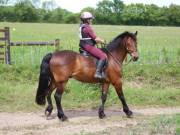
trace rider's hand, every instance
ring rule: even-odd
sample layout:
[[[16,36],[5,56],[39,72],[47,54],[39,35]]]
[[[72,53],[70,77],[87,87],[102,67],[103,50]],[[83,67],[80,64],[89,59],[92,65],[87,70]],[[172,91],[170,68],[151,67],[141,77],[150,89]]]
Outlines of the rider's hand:
[[[103,44],[105,44],[105,40],[102,39],[101,42]]]
[[[98,43],[104,43],[104,40],[98,37],[94,40]]]

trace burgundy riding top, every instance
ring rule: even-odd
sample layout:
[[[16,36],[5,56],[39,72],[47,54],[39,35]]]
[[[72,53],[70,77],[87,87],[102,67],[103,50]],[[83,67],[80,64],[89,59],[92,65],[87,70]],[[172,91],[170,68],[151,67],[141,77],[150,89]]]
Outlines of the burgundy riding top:
[[[102,60],[107,58],[106,54],[100,49],[99,49],[95,47],[96,43],[96,41],[95,40],[97,36],[96,35],[89,24],[82,24],[80,27],[80,47],[81,47],[95,57]]]
[[[95,38],[96,40],[96,35],[89,24],[82,24],[80,27],[80,36],[79,34],[80,38],[80,46],[82,47],[87,44],[90,45],[94,46],[96,43]]]

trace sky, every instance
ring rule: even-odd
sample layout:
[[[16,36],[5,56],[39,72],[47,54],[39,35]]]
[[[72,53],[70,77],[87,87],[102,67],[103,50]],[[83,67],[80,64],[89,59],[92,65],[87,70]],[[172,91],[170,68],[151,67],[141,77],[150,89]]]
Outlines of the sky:
[[[67,9],[67,10],[75,13],[79,12],[84,8],[89,6],[90,7],[96,7],[96,5],[99,1],[103,1],[101,0],[55,0],[55,1],[58,5],[59,6],[62,8]],[[180,5],[180,0],[122,0],[124,3],[125,4],[138,3],[151,4],[155,4],[161,7],[164,6],[168,6],[173,3],[173,4],[177,4]],[[47,0],[43,0],[45,1]]]

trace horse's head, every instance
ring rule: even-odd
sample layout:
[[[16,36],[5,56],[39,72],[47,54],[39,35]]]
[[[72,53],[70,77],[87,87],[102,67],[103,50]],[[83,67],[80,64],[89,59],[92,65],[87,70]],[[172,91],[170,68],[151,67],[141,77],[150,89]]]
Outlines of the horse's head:
[[[138,57],[137,43],[137,39],[136,38],[137,34],[137,30],[135,33],[131,33],[131,34],[126,36],[125,38],[124,36],[124,46],[128,53],[130,54],[133,61],[137,61],[139,56]]]
[[[137,43],[137,37],[136,39],[137,34],[137,30],[135,33],[131,33],[126,31],[126,32],[123,33],[119,35],[108,44],[107,49],[111,52],[115,52],[119,53],[120,50],[125,52],[125,54],[128,53],[131,55],[133,61],[137,61],[138,59]],[[121,52],[120,54],[122,54]]]

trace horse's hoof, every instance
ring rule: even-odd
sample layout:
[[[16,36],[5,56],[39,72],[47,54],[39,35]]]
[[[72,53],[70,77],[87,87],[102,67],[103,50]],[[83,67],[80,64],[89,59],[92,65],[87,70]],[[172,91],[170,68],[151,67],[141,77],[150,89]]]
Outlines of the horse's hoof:
[[[62,114],[60,115],[58,115],[58,117],[61,121],[65,121],[69,119],[68,118],[66,115]]]
[[[128,118],[132,118],[133,114],[133,112],[129,110],[130,111],[126,112],[126,114]]]
[[[68,117],[64,115],[61,119],[63,121],[67,121],[68,119]]]
[[[102,119],[106,117],[105,113],[103,112],[99,112],[99,118]]]
[[[51,115],[53,108],[51,107],[47,107],[45,111],[45,115],[48,117]]]

